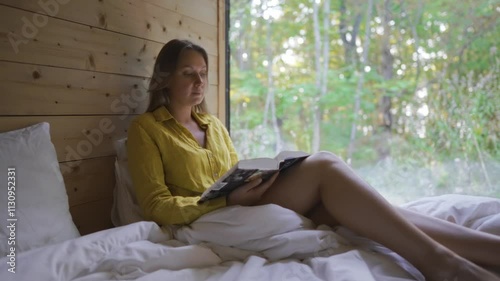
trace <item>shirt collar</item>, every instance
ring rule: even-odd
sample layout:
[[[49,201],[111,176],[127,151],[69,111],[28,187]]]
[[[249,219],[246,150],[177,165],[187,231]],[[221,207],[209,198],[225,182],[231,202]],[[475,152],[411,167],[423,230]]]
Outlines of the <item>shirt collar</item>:
[[[193,111],[192,115],[193,117],[200,126],[201,127],[204,129],[206,129],[210,123],[210,119],[208,115],[209,114],[203,114],[197,113]]]
[[[173,117],[169,111],[167,110],[165,106],[161,106],[157,108],[157,109],[153,111],[153,114],[157,122],[161,122],[173,119]]]
[[[165,106],[161,106],[152,112],[157,122],[161,122],[170,120],[174,118]],[[201,127],[206,128],[210,123],[210,119],[207,114],[200,114],[193,111],[192,114],[193,117],[196,121]]]

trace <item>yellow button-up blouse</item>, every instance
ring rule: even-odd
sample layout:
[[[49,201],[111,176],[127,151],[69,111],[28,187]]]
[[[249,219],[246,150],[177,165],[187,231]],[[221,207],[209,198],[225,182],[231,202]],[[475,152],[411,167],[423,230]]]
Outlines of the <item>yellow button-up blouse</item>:
[[[201,204],[197,203],[202,192],[214,183],[219,177],[233,166],[238,161],[236,152],[226,129],[220,120],[211,115],[193,113],[193,117],[206,134],[206,148],[201,147],[190,132],[186,128],[176,121],[165,107],[161,106],[153,112],[147,112],[138,116],[132,121],[128,130],[127,150],[129,170],[138,202],[143,211],[145,219],[152,220],[161,225],[180,224],[188,224],[202,215],[218,208],[226,206],[226,197],[221,197]]]

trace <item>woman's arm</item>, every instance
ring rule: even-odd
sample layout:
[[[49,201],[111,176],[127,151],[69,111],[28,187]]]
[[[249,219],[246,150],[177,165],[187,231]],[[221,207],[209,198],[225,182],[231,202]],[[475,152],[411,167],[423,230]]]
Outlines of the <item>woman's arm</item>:
[[[253,205],[260,200],[263,195],[273,183],[277,177],[279,173],[277,173],[265,182],[262,182],[260,178],[247,183],[233,191],[226,197],[227,199],[226,203],[228,206],[233,205],[238,205],[249,206]],[[232,167],[238,162],[238,156],[228,132],[224,125],[223,125],[218,118],[217,121],[222,129],[222,135],[226,146],[229,153]]]
[[[198,218],[202,215],[218,208],[226,206],[226,201],[225,197],[211,200],[202,204],[198,204],[199,196],[191,197],[177,196],[173,196],[165,183],[163,163],[159,149],[149,135],[138,122],[132,122],[128,131],[127,149],[129,170],[137,199],[146,219],[152,220],[161,225],[178,224],[186,224],[190,223]]]

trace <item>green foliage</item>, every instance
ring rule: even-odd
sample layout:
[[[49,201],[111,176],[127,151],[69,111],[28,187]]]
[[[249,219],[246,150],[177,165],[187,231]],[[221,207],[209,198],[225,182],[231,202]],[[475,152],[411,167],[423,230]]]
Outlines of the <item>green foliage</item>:
[[[455,192],[500,196],[498,168],[500,161],[500,99],[498,70],[500,66],[498,0],[425,0],[391,1],[387,12],[382,1],[376,1],[371,20],[366,18],[367,5],[363,1],[345,0],[346,11],[340,11],[340,1],[330,1],[329,29],[323,27],[324,10],[319,12],[319,35],[329,35],[329,55],[326,94],[322,95],[316,84],[322,73],[316,73],[316,51],[312,7],[312,0],[262,1],[231,0],[230,41],[231,51],[231,133],[241,158],[275,154],[276,135],[269,119],[274,118],[277,122],[283,149],[312,149],[313,122],[316,112],[322,112],[320,148],[347,157],[350,146],[355,148],[351,158],[353,167],[365,176],[369,182],[404,201],[419,196]],[[358,16],[361,20],[352,47],[342,41],[341,25],[352,37]],[[268,122],[264,124],[267,97],[272,91],[277,109],[273,117],[268,109]],[[366,28],[370,28],[370,48],[363,50]],[[383,28],[386,11],[390,16],[387,30]],[[354,113],[356,94],[359,94],[359,111]],[[364,51],[368,51],[368,61],[363,63],[360,59]],[[389,64],[391,75],[383,74],[383,66]],[[352,141],[351,130],[354,124],[356,135]],[[348,52],[353,54],[354,62],[346,58]],[[363,86],[358,89],[358,82],[363,75]],[[389,115],[392,121],[387,127],[387,122]],[[412,177],[413,183],[404,183]],[[270,85],[269,74],[273,79]]]

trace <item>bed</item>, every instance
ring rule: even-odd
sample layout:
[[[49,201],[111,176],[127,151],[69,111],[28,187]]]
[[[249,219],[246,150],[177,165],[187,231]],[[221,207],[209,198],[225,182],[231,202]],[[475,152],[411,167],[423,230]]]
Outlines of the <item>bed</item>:
[[[160,227],[153,222],[143,221],[131,195],[123,146],[126,140],[117,141],[115,202],[112,214],[108,214],[117,226],[81,236],[77,230],[68,209],[68,197],[59,170],[53,145],[50,141],[50,124],[41,123],[26,128],[0,134],[0,154],[2,193],[0,200],[2,224],[14,225],[15,228],[1,227],[0,232],[2,258],[0,260],[0,280],[268,280],[381,280],[388,281],[425,280],[418,271],[398,255],[382,246],[340,227],[333,229],[324,225],[317,226],[307,219],[291,211],[272,204],[258,207],[233,206],[218,210],[203,216],[190,225],[182,227]],[[500,199],[461,195],[443,195],[419,199],[402,206],[478,230],[500,235]],[[17,173],[8,175],[8,168],[14,168]]]

